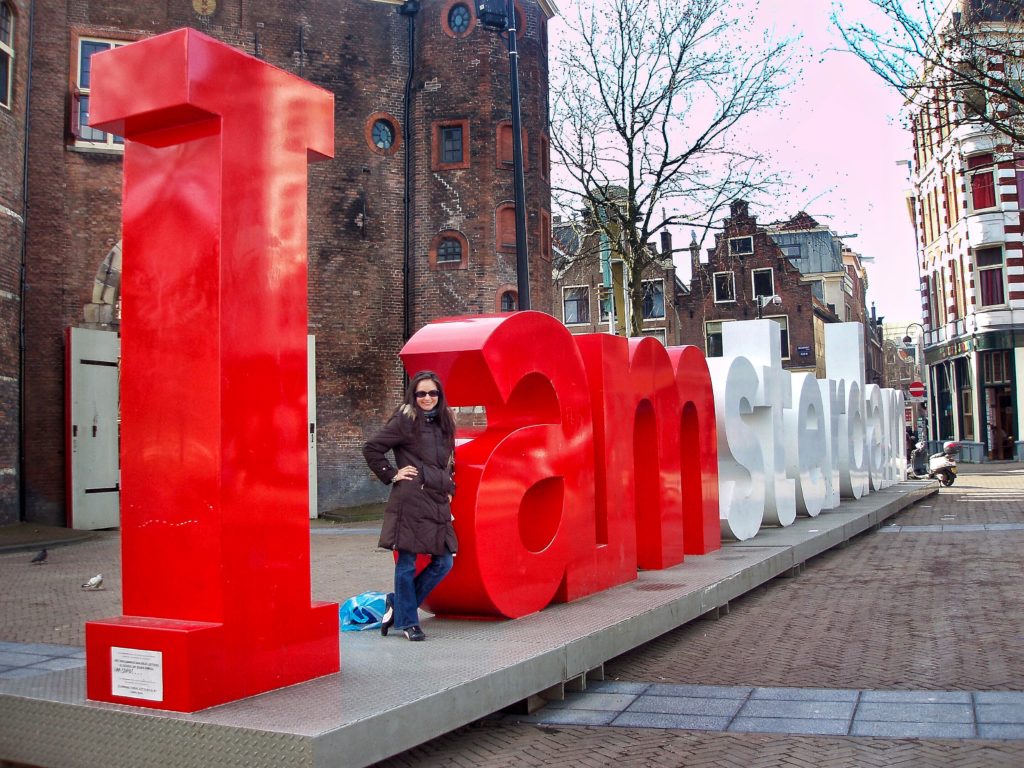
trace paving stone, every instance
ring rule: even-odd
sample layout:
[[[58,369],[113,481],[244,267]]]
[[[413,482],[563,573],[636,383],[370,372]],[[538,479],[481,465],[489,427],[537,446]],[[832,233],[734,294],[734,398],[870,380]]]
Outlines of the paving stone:
[[[849,720],[853,715],[856,704],[851,702],[803,701],[749,700],[743,706],[739,713],[739,717],[750,718],[784,718],[807,719],[844,719]]]
[[[987,739],[1005,739],[1024,740],[1024,724],[978,723],[977,728],[979,737]]]
[[[739,700],[729,699],[716,699],[658,696],[639,696],[628,708],[627,712],[640,712],[674,714],[717,716],[734,717],[744,702]]]
[[[935,703],[894,703],[862,703],[857,707],[855,721],[877,721],[935,723],[974,723],[973,709],[970,705]]]
[[[20,646],[16,650],[21,653],[29,653],[52,656],[69,656],[83,651],[81,647],[38,643],[28,643]]]
[[[621,727],[681,729],[692,730],[724,730],[728,725],[731,718],[680,714],[646,713],[624,712],[613,720],[611,725]]]
[[[47,660],[49,657],[42,654],[23,653],[10,650],[0,651],[0,664],[15,666],[25,666]]]
[[[809,688],[755,688],[750,696],[750,700],[798,701],[857,702],[860,691],[844,689]]]
[[[973,694],[974,700],[976,704],[1024,704],[1024,692],[1010,691],[980,691]]]
[[[84,667],[85,663],[83,659],[78,659],[65,657],[48,659],[31,665],[25,668],[46,671],[54,671]]]
[[[608,693],[631,694],[640,694],[646,692],[651,686],[650,684],[608,680],[596,681],[587,684],[587,693]]]
[[[1020,724],[1024,723],[1024,704],[979,704],[975,707],[977,722],[982,723]]]
[[[734,732],[752,732],[846,736],[851,722],[848,718],[800,718],[744,717],[740,716],[734,719],[727,730]]]
[[[860,703],[919,703],[923,704],[934,703],[963,704],[972,704],[971,692],[953,691],[886,691],[869,690],[861,692]]]
[[[753,689],[749,687],[686,685],[651,684],[644,693],[648,695],[682,696],[695,697],[733,699],[745,699],[750,696]]]
[[[636,698],[635,694],[595,693],[577,693],[568,695],[561,701],[550,701],[545,708],[560,709],[575,709],[613,711],[624,711]]]
[[[869,736],[899,738],[970,739],[976,736],[974,725],[966,723],[906,722],[855,720],[850,729],[850,736]]]

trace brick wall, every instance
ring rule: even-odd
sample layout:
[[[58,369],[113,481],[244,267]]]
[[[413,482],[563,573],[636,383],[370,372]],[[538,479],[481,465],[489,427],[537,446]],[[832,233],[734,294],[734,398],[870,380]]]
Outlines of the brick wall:
[[[14,11],[13,44],[13,74],[9,106],[0,106],[0,525],[16,522],[19,517],[19,330],[21,306],[20,273],[24,210],[23,181],[28,60],[29,2],[17,0],[11,4]]]
[[[811,285],[800,282],[800,273],[785,257],[766,231],[757,225],[756,217],[750,215],[745,201],[736,201],[732,207],[731,216],[724,221],[724,232],[716,236],[715,247],[709,251],[706,262],[701,262],[694,271],[689,294],[681,299],[680,310],[683,343],[705,348],[704,323],[712,321],[752,320],[758,318],[751,277],[754,269],[773,269],[774,294],[781,298],[781,305],[768,304],[762,312],[763,317],[785,316],[788,322],[790,358],[782,363],[786,369],[814,370],[818,363],[815,339],[815,317],[828,312],[827,308],[813,297]],[[734,275],[735,301],[715,303],[713,276],[715,272],[730,272]],[[730,252],[730,238],[752,237],[753,252],[741,256]],[[809,353],[801,356],[798,351],[802,347]]]
[[[493,211],[512,196],[512,172],[496,167],[496,125],[508,115],[508,52],[496,35],[478,26],[462,38],[449,36],[442,22],[455,0],[424,0],[415,21],[416,45],[409,147],[401,138],[396,152],[382,152],[367,141],[374,114],[392,120],[401,136],[408,65],[408,21],[391,5],[350,0],[324,0],[297,5],[281,0],[252,3],[223,0],[210,17],[197,17],[189,0],[73,1],[37,0],[28,227],[25,388],[26,518],[42,523],[65,523],[63,328],[84,325],[83,307],[91,301],[95,275],[109,249],[119,241],[120,154],[76,149],[68,131],[75,35],[129,40],[189,25],[305,78],[335,93],[335,159],[310,167],[309,218],[309,328],[317,338],[318,489],[320,510],[380,499],[385,490],[367,471],[359,449],[400,400],[403,378],[397,355],[404,340],[403,290],[404,171],[407,151],[412,151],[412,219],[413,331],[438,316],[493,311],[498,287],[515,282],[515,256],[496,251]],[[550,307],[550,267],[541,260],[539,221],[550,207],[548,182],[540,173],[540,134],[546,131],[547,67],[543,14],[534,2],[522,2],[527,27],[520,39],[523,122],[528,137],[527,206],[534,308]],[[469,120],[472,158],[468,169],[430,171],[431,122],[456,118]],[[438,231],[455,228],[467,238],[469,257],[463,270],[430,270],[429,249]]]

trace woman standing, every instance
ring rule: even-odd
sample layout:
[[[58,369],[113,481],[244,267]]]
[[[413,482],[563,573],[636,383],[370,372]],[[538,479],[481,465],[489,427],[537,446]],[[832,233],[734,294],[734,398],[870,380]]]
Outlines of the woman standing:
[[[425,635],[419,625],[418,608],[434,588],[451,569],[457,545],[450,505],[454,492],[454,419],[446,403],[441,383],[436,374],[422,370],[413,377],[406,391],[403,405],[398,408],[381,431],[364,445],[363,454],[370,468],[382,482],[392,484],[379,542],[381,548],[397,551],[394,592],[388,595],[386,611],[382,619],[381,633],[386,636],[392,624],[414,642],[424,640]],[[416,576],[415,570],[417,554],[431,554],[431,563]],[[393,451],[397,469],[387,460],[386,452]]]

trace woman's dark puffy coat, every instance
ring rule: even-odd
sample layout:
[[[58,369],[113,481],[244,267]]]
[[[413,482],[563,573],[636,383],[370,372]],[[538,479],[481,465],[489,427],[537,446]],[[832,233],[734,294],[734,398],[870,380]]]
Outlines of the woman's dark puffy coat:
[[[395,549],[416,553],[440,555],[447,551],[456,552],[457,544],[448,496],[456,491],[453,474],[454,438],[447,438],[438,424],[416,416],[413,406],[403,405],[378,434],[365,444],[363,454],[370,468],[382,482],[393,484],[385,512],[379,546],[386,549]],[[415,478],[391,483],[398,469],[409,465],[415,466],[419,474]],[[394,467],[386,457],[388,450],[393,451],[398,467]]]

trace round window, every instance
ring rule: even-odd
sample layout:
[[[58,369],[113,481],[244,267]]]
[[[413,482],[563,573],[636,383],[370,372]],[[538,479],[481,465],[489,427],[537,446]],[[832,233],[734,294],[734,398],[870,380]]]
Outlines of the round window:
[[[460,3],[455,5],[449,10],[448,17],[448,26],[455,34],[459,35],[463,34],[468,30],[471,20],[470,9],[465,5]]]
[[[395,128],[390,122],[384,119],[377,119],[373,125],[372,132],[372,140],[374,145],[382,150],[388,150],[393,146],[395,139]]]

